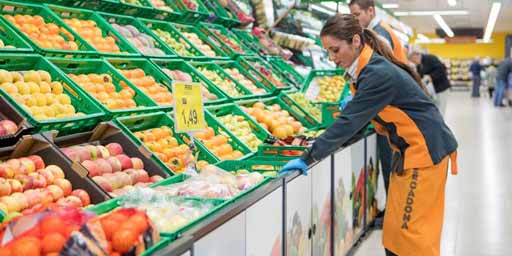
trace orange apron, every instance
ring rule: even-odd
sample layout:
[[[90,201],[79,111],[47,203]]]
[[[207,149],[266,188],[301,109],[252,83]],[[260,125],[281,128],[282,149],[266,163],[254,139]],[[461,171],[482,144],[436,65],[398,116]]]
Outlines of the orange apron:
[[[390,26],[383,22],[379,23],[390,35],[392,41],[393,47],[393,52],[395,57],[401,62],[405,64],[407,64],[408,63],[407,54],[399,39],[394,32]]]
[[[456,150],[436,165],[420,168],[405,169],[400,176],[392,171],[387,199],[387,203],[383,229],[383,243],[385,248],[400,256],[417,255],[434,256],[440,254],[440,243],[444,214],[444,202],[448,163],[451,161],[451,174],[457,174]],[[359,76],[360,71],[367,65],[373,53],[373,49],[365,45],[360,55],[356,75]],[[376,122],[372,122],[376,129],[377,133],[388,136],[386,129]],[[354,96],[357,89],[351,83],[350,88]],[[391,143],[392,150],[398,150]]]

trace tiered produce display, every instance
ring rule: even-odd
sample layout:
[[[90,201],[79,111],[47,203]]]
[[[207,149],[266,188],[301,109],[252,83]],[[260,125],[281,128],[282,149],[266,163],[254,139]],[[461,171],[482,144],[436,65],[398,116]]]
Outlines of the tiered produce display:
[[[167,246],[188,230],[199,225],[223,208],[244,197],[272,180],[286,160],[299,155],[322,130],[324,111],[319,102],[338,104],[346,84],[339,72],[313,75],[299,88],[304,78],[272,64],[266,56],[256,56],[262,51],[254,51],[257,41],[246,42],[237,38],[242,28],[234,28],[251,20],[231,3],[188,0],[168,1],[153,0],[89,1],[40,1],[36,4],[0,0],[0,52],[0,141],[5,148],[0,148],[0,241],[0,255],[150,255]],[[207,126],[203,130],[186,133],[175,132],[174,124],[174,104],[178,97],[172,83],[192,83],[200,83]],[[276,153],[266,158],[269,149]]]

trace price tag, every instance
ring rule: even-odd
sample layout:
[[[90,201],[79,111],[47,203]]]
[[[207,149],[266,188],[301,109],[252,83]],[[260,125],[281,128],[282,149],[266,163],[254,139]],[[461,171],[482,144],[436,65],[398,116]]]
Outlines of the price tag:
[[[203,100],[201,91],[201,87],[199,83],[192,83],[176,81],[177,82],[173,82],[174,108],[175,131],[179,133],[197,131],[206,128],[204,116]]]

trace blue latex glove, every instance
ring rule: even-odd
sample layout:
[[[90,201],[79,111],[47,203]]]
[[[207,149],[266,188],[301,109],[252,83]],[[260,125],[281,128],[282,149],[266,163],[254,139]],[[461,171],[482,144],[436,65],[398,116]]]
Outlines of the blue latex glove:
[[[353,96],[351,95],[346,96],[340,103],[339,106],[339,110],[342,111],[345,109],[348,104],[353,98]]]
[[[296,170],[300,171],[303,175],[307,175],[308,166],[307,165],[302,159],[298,158],[290,161],[279,171],[279,175],[289,172],[296,171]]]

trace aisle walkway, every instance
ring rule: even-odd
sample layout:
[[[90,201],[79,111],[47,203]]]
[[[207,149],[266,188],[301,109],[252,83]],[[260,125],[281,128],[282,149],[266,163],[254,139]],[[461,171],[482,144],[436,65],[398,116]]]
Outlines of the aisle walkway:
[[[454,132],[459,142],[459,176],[449,176],[446,194],[445,220],[441,252],[441,256],[503,256],[512,254],[512,108],[495,109],[488,98],[471,99],[467,92],[452,92],[449,98],[446,121]],[[381,243],[381,231],[372,233],[368,239],[364,241],[354,255],[358,256],[379,256],[384,255]]]

